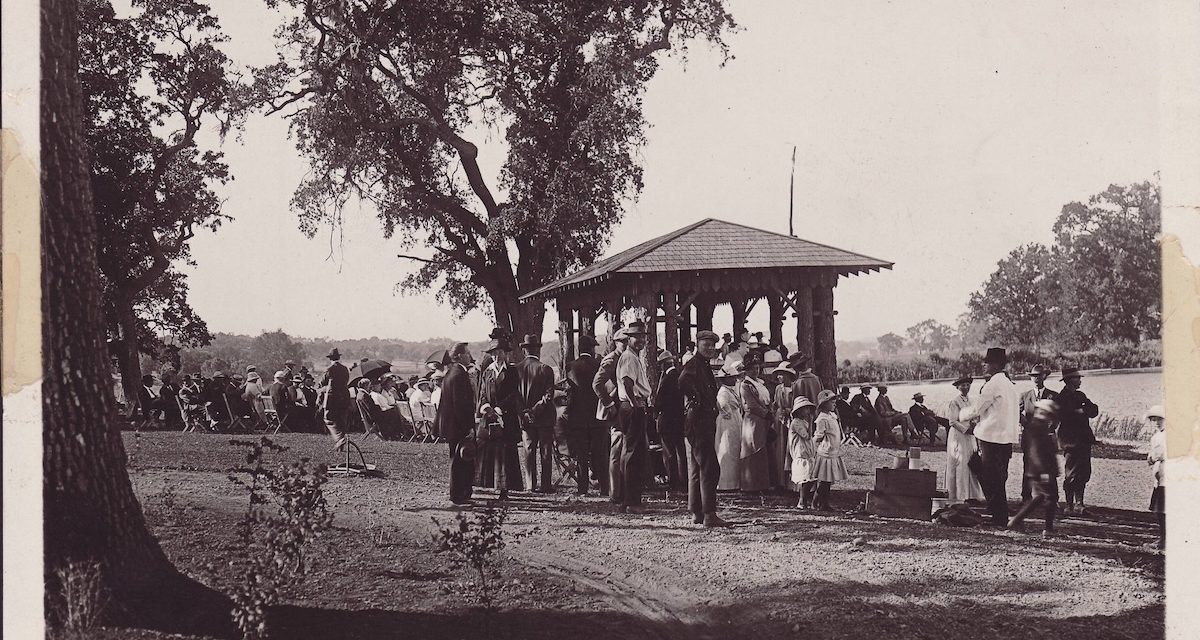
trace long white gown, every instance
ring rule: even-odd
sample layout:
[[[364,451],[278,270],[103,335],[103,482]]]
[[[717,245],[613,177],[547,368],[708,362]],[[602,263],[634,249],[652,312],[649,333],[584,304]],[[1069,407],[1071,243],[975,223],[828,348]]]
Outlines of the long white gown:
[[[951,427],[947,433],[946,486],[949,504],[957,504],[969,499],[983,500],[984,495],[979,482],[968,466],[969,459],[976,448],[975,436],[961,433],[958,429]],[[969,404],[969,399],[960,395],[950,401],[943,416],[955,424],[966,426],[968,424],[959,420],[960,411]]]
[[[735,387],[722,385],[718,392],[717,399],[720,412],[717,418],[716,433],[716,450],[720,467],[718,490],[735,490],[739,488],[739,463],[741,455],[742,424],[744,411],[740,397]]]

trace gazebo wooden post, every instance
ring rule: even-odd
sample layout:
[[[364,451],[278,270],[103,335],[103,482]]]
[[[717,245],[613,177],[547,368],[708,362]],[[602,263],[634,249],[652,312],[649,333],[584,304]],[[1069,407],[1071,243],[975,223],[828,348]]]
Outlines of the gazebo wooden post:
[[[620,295],[616,295],[605,302],[605,311],[608,324],[608,334],[610,338],[614,334],[616,329],[621,323],[621,315],[623,304],[623,300]]]
[[[692,305],[686,302],[679,305],[678,312],[681,321],[678,328],[679,332],[679,345],[681,352],[688,343],[692,342]],[[684,296],[681,292],[678,296],[680,300],[685,300]]]
[[[665,292],[662,297],[662,305],[665,325],[664,334],[665,348],[677,357],[680,355],[680,334],[679,329],[677,300],[675,292]]]
[[[814,301],[812,285],[803,282],[798,288],[796,292],[797,344],[798,350],[810,358],[810,362],[814,362]]]
[[[735,340],[739,337],[747,330],[748,306],[748,299],[744,296],[731,298],[730,303],[732,307],[732,313],[733,321],[732,334]]]
[[[785,313],[785,308],[784,303],[780,296],[773,294],[769,294],[767,298],[769,310],[769,336],[770,346],[774,347],[783,343],[783,324]]]
[[[595,339],[595,330],[596,312],[594,307],[589,305],[578,308],[579,320],[579,331],[580,335],[586,335]]]
[[[814,371],[820,379],[825,388],[830,389],[836,387],[837,377],[837,363],[836,359],[834,298],[833,285],[822,284],[814,289],[815,327],[815,344]]]
[[[698,301],[695,304],[696,317],[695,324],[696,331],[703,330],[713,331],[713,318],[715,310],[715,305],[708,300]]]
[[[559,320],[559,327],[558,331],[560,347],[560,370],[565,371],[566,364],[570,362],[575,358],[574,335],[574,310],[561,298],[557,298],[555,302]]]

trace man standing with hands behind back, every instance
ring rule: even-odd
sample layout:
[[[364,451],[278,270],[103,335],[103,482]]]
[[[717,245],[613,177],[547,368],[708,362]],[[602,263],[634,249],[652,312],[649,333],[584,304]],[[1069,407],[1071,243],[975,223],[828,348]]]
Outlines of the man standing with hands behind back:
[[[551,475],[553,468],[554,427],[557,413],[553,401],[554,371],[540,360],[541,342],[539,335],[528,334],[521,345],[526,357],[516,367],[518,379],[520,407],[519,419],[526,450],[524,456],[524,471],[526,487],[533,492],[550,493],[554,491]]]
[[[610,431],[609,457],[610,499],[614,504],[622,504],[623,478],[621,474],[621,457],[624,441],[623,436],[616,422],[616,364],[626,348],[627,337],[625,328],[619,328],[612,335],[612,350],[605,354],[592,381],[593,389],[598,398],[598,402],[596,418],[601,421]]]
[[[717,355],[716,345],[718,338],[714,332],[703,330],[696,335],[697,355],[684,365],[680,374],[678,384],[685,403],[684,431],[687,442],[688,470],[689,481],[688,500],[694,523],[712,527],[729,526],[716,513],[716,496],[720,473],[720,467],[716,451],[716,422],[719,411],[717,400],[718,386],[709,362]]]
[[[450,455],[450,475],[449,490],[451,501],[457,505],[466,505],[471,503],[474,462],[471,444],[467,441],[473,439],[476,422],[475,395],[467,368],[472,360],[467,343],[456,343],[450,351],[450,360],[442,386],[442,392],[434,423],[434,434],[448,440]]]
[[[1098,416],[1099,408],[1080,390],[1081,375],[1077,367],[1064,367],[1062,373],[1063,389],[1056,398],[1059,408],[1058,443],[1064,454],[1064,467],[1063,490],[1066,502],[1066,512],[1087,515],[1084,499],[1085,488],[1092,474],[1091,449],[1096,439],[1089,420]]]
[[[1015,386],[1005,370],[1007,365],[1007,354],[1004,348],[989,348],[984,359],[987,377],[978,397],[968,406],[962,410],[959,419],[965,421],[978,417],[979,421],[973,432],[978,444],[983,468],[979,480],[986,499],[993,526],[1004,528],[1008,523],[1006,485],[1013,444],[1019,440],[1019,397]]]

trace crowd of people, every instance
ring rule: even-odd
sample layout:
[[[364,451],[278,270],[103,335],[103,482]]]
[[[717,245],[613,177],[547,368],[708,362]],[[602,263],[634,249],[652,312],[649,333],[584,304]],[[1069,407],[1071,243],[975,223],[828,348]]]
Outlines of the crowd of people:
[[[428,374],[403,379],[386,371],[353,380],[336,347],[327,356],[331,364],[319,381],[289,360],[267,385],[252,365],[244,375],[184,376],[178,385],[168,371],[157,388],[146,375],[137,400],[141,411],[163,418],[168,425],[226,425],[264,422],[269,408],[292,431],[327,430],[340,450],[353,429],[389,439],[419,435],[449,443],[450,497],[455,504],[470,504],[473,487],[496,488],[502,500],[512,491],[553,492],[556,460],[570,458],[578,495],[586,495],[594,488],[624,513],[643,511],[643,491],[656,485],[687,492],[693,522],[714,528],[728,525],[717,513],[717,491],[794,492],[799,509],[829,510],[831,485],[848,477],[843,447],[945,443],[947,455],[944,477],[948,503],[986,507],[992,526],[1019,529],[1033,510],[1043,509],[1045,535],[1052,536],[1059,502],[1059,454],[1066,513],[1087,514],[1086,492],[1095,437],[1089,422],[1100,410],[1081,389],[1082,373],[1075,367],[1063,367],[1059,392],[1045,386],[1051,371],[1040,364],[1028,372],[1035,388],[1018,395],[1003,348],[987,349],[983,388],[971,395],[974,376],[964,375],[952,382],[958,393],[939,413],[925,405],[923,393],[915,393],[907,412],[894,408],[885,385],[863,385],[852,398],[849,386],[827,390],[811,369],[808,354],[768,346],[758,334],[724,335],[702,330],[679,358],[665,349],[645,355],[645,325],[636,321],[614,331],[601,355],[597,339],[583,334],[578,341],[579,356],[561,368],[561,377],[540,359],[542,344],[538,335],[527,335],[518,343],[506,330],[495,329],[479,363],[462,342],[427,363]],[[1148,454],[1155,485],[1151,509],[1159,513],[1160,531],[1165,530],[1162,473],[1164,454],[1161,407],[1147,415],[1159,427]],[[1015,444],[1022,455],[1022,507],[1010,518],[1005,487]],[[662,374],[650,381],[645,362],[654,357]]]

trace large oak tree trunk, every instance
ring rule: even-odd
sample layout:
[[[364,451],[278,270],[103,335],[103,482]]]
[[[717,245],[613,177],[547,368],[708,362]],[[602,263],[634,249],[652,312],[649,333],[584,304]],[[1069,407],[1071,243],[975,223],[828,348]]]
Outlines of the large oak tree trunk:
[[[125,467],[126,455],[111,413],[113,402],[105,344],[96,253],[96,232],[85,153],[81,89],[78,77],[78,0],[43,0],[41,19],[42,286],[44,395],[44,522],[46,593],[49,604],[59,589],[54,571],[71,561],[99,561],[110,598],[107,611],[108,623],[182,632],[235,636],[228,599],[176,572],[147,528]]]

